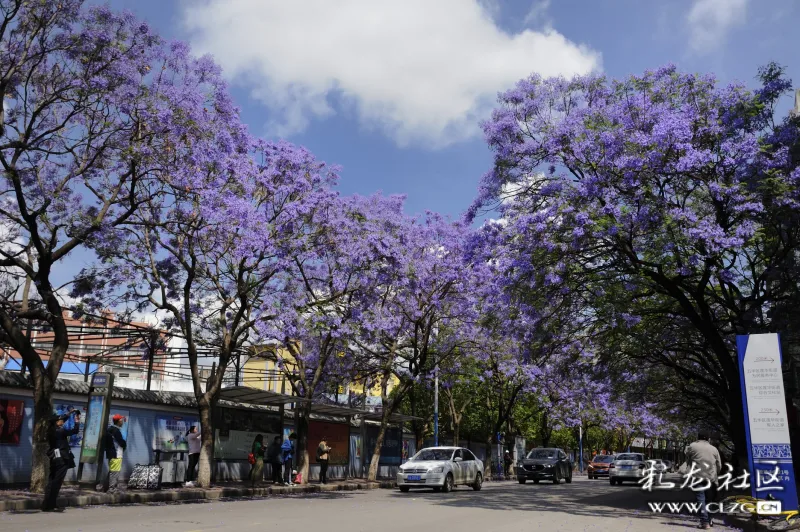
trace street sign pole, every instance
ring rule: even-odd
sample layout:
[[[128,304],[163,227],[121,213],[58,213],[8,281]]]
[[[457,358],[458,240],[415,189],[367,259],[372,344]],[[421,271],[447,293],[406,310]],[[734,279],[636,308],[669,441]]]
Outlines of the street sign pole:
[[[91,383],[89,388],[87,414],[84,426],[77,475],[77,482],[81,481],[84,463],[96,464],[96,483],[101,479],[103,468],[103,441],[107,425],[113,387],[114,375],[110,373],[95,373],[92,377]]]
[[[765,499],[770,495],[781,502],[783,511],[798,510],[798,504],[792,457],[782,370],[782,360],[779,335],[773,333],[737,336],[737,346],[745,428],[752,495],[756,498]]]

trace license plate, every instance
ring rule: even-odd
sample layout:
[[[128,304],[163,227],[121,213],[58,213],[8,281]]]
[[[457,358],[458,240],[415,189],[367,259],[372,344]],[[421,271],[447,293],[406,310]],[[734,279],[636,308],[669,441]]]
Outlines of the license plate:
[[[632,470],[633,468],[633,466],[628,465],[624,465],[620,467],[622,468],[620,469],[625,470]]]
[[[412,481],[419,481],[421,480],[421,476],[419,475],[409,475],[407,478],[407,480]]]

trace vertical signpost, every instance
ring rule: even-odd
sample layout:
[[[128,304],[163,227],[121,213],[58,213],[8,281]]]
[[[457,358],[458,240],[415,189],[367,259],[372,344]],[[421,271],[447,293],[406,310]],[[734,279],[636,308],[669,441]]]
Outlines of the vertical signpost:
[[[499,480],[505,480],[504,469],[503,440],[500,432],[498,432],[496,436],[497,440],[497,453],[498,465],[497,467]]]
[[[782,359],[778,334],[755,334],[736,337],[743,402],[751,487],[753,496],[765,500],[769,495],[782,502],[782,510],[798,510],[798,503],[793,468],[781,363]]]
[[[89,390],[87,414],[85,422],[77,475],[78,482],[80,482],[84,464],[96,464],[96,483],[101,479],[103,461],[102,457],[103,449],[102,445],[109,413],[114,375],[109,373],[94,373]]]

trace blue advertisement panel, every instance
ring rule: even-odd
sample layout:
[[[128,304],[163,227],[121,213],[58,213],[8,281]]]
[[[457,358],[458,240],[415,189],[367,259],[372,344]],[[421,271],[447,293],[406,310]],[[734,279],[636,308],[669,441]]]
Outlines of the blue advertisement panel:
[[[105,428],[104,424],[108,421],[103,416],[106,398],[102,395],[92,395],[89,399],[88,411],[83,429],[83,439],[81,451],[81,462],[92,463],[97,459],[101,434]]]
[[[781,502],[783,511],[798,509],[797,495],[792,460],[786,403],[783,383],[782,358],[778,334],[756,334],[736,337],[747,441],[751,488],[753,496],[759,499],[765,499],[770,495]]]
[[[400,465],[402,462],[402,434],[399,428],[391,427],[386,429],[379,462],[380,465]],[[366,448],[367,456],[370,457],[374,450],[377,440],[379,429],[378,427],[368,427],[366,435]],[[370,458],[366,460],[369,462]]]
[[[190,426],[200,426],[199,418],[192,416],[173,416],[165,415],[156,417],[156,427],[155,434],[154,449],[165,451],[171,451],[188,452],[188,441],[186,437]]]

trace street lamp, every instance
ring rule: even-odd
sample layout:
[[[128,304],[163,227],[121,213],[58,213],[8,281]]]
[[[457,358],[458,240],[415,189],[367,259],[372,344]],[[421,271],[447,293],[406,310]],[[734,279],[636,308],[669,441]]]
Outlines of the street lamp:
[[[579,472],[582,473],[583,471],[583,458],[582,435],[582,403],[579,403]]]

